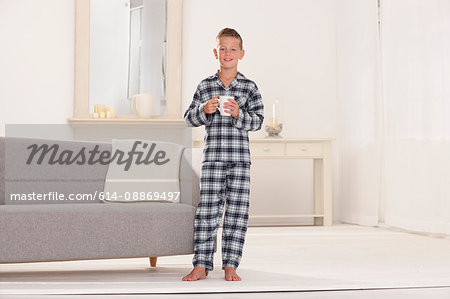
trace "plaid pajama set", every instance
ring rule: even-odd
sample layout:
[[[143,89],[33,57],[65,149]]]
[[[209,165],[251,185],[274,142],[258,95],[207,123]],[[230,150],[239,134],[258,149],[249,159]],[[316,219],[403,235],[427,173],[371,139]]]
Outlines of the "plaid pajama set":
[[[250,183],[250,155],[248,135],[248,131],[255,131],[261,128],[264,117],[264,108],[261,96],[255,83],[239,72],[229,86],[225,88],[217,73],[201,81],[197,88],[191,104],[184,114],[184,118],[189,126],[194,127],[205,125],[206,132],[200,180],[200,201],[196,213],[194,225],[194,252],[193,265],[205,267],[207,271],[213,271],[213,263],[214,245],[218,228],[220,224],[225,206],[225,216],[223,225],[222,244],[222,268],[229,266],[237,268],[241,260],[247,227],[249,207]],[[207,101],[218,95],[223,96],[233,96],[239,106],[239,112],[237,120],[231,116],[221,116],[219,110],[212,114],[206,114],[203,109]]]

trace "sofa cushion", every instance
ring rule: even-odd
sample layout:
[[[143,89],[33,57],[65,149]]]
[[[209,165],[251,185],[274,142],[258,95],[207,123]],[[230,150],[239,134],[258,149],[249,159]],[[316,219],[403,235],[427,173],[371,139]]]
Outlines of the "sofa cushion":
[[[116,203],[95,203],[87,205],[79,204],[49,205],[7,205],[0,207],[0,241],[0,262],[54,261],[59,260],[161,256],[193,253],[193,225],[195,214],[195,207],[185,204],[171,204],[154,202],[150,203],[137,203],[132,204]]]

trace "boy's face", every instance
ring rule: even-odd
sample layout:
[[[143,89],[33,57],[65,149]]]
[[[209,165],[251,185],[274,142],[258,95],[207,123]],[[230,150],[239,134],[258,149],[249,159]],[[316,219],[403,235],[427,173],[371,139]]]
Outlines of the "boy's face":
[[[238,39],[233,37],[223,37],[219,39],[219,43],[218,48],[213,50],[215,56],[219,61],[220,65],[222,69],[237,69],[238,61],[243,58],[245,51],[240,48]]]

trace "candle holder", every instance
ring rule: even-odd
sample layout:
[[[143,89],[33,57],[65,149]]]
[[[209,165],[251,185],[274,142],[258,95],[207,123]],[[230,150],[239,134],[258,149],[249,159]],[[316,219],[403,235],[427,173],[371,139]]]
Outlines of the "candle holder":
[[[266,125],[265,128],[266,131],[269,135],[264,138],[281,138],[283,137],[278,134],[282,131],[283,125],[282,123],[278,123],[276,119],[275,118],[271,118],[270,121],[270,125]]]
[[[281,138],[283,137],[278,134],[282,131],[283,127],[283,123],[279,123],[280,117],[281,114],[281,120],[283,117],[282,118],[283,111],[282,102],[279,100],[274,100],[272,104],[271,111],[269,110],[271,113],[270,124],[265,126],[265,130],[268,134],[269,135],[264,138]]]

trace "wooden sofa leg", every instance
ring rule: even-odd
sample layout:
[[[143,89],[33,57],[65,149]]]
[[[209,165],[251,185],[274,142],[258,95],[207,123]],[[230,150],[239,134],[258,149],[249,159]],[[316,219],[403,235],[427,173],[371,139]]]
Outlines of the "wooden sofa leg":
[[[151,268],[152,267],[156,267],[157,261],[157,257],[149,257],[150,261]]]

